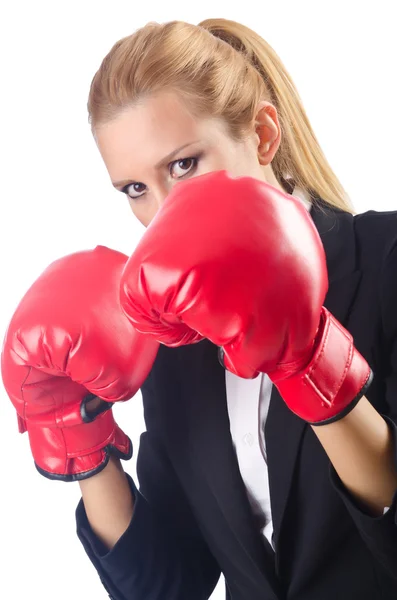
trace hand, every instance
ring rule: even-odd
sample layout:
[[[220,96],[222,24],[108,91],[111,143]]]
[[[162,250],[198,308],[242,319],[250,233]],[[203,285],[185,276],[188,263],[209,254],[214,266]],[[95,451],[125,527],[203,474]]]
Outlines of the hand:
[[[226,368],[242,377],[253,377],[265,371],[277,386],[285,401],[295,413],[312,423],[328,422],[341,416],[357,402],[370,382],[370,368],[353,345],[352,337],[323,306],[328,287],[325,253],[320,238],[308,212],[299,200],[261,181],[249,177],[233,178],[224,172],[216,172],[191,179],[175,186],[126,265],[121,281],[121,303],[126,313],[139,331],[150,333],[155,339],[173,347],[207,338],[222,349],[221,357]]]
[[[115,423],[111,408],[113,402],[132,398],[148,374],[158,350],[157,342],[136,332],[122,311],[119,301],[119,279],[127,257],[120,253],[100,246],[93,250],[71,254],[51,264],[26,293],[16,310],[7,331],[2,354],[2,375],[5,388],[17,412],[20,432],[27,431],[34,460],[38,471],[49,478],[68,481],[90,477],[105,467],[111,453],[126,460],[131,457],[132,449],[130,440]]]

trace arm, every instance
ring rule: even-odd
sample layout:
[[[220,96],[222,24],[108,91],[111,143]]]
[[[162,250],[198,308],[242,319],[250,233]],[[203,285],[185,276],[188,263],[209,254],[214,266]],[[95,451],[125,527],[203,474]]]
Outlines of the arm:
[[[220,569],[203,538],[169,459],[156,435],[148,431],[142,434],[137,463],[140,485],[139,491],[130,476],[122,471],[119,462],[112,460],[103,472],[82,483],[83,498],[76,509],[77,534],[89,558],[96,569],[103,585],[113,600],[187,600],[207,600],[213,592],[220,575]],[[144,402],[156,397],[147,380],[142,389]]]
[[[381,388],[384,392],[385,408],[380,415],[364,397],[350,413],[338,422],[313,429],[331,459],[330,475],[332,484],[341,497],[362,537],[373,554],[392,576],[396,578],[397,552],[397,486],[396,481],[397,459],[397,278],[397,242],[385,263],[382,276],[381,301],[382,329],[381,333],[383,362],[382,367],[382,384]],[[340,452],[344,452],[343,459]]]
[[[384,264],[381,278],[380,293],[381,333],[380,337],[382,348],[381,371],[378,376],[383,380],[386,405],[389,409],[384,418],[364,396],[351,412],[338,421],[320,427],[311,426],[326,452],[341,482],[350,493],[358,505],[371,516],[382,516],[385,508],[390,507],[397,489],[396,430],[397,414],[397,239]]]
[[[118,540],[127,529],[132,518],[134,505],[133,496],[125,473],[118,458],[112,457],[103,471],[88,479],[79,482],[84,506],[92,531],[104,545],[107,550],[113,548]]]
[[[128,527],[133,514],[134,503],[133,498],[127,478],[118,458],[112,455],[107,465],[100,473],[87,479],[79,481],[80,488],[87,517],[92,530],[105,549],[110,550],[116,543]],[[95,398],[86,404],[87,413],[95,412],[102,402],[99,398]]]
[[[397,468],[392,430],[386,421],[375,409],[364,396],[351,412],[340,420],[320,427],[312,426],[314,432],[323,446],[342,482],[357,501],[370,514],[377,516],[383,515],[384,509],[392,504],[393,497],[397,490]]]

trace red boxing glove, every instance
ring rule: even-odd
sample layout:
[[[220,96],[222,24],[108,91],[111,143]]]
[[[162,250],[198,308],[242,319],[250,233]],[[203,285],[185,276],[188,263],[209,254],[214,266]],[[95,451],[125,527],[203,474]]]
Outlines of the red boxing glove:
[[[20,432],[28,431],[31,449],[38,471],[48,478],[69,481],[87,478],[102,470],[106,465],[112,452],[124,460],[132,456],[132,442],[115,423],[111,408],[113,402],[130,398],[136,393],[148,374],[158,350],[158,343],[148,336],[143,336],[134,329],[121,309],[119,299],[119,279],[128,257],[120,253],[100,246],[93,250],[73,254],[56,261],[49,266],[27,292],[14,313],[4,341],[1,364],[4,386],[17,411]],[[104,400],[94,414],[88,414],[86,403],[95,396]]]
[[[224,171],[203,175],[176,185],[151,224],[127,264],[121,280],[121,304],[139,331],[151,333],[156,339],[171,347],[194,342],[206,337],[222,349],[221,358],[227,369],[242,377],[251,378],[265,371],[275,384],[291,410],[308,422],[318,424],[336,420],[352,409],[369,385],[372,375],[367,363],[354,347],[352,337],[323,306],[328,286],[325,254],[319,235],[309,214],[300,201],[263,182],[250,177],[232,178]]]

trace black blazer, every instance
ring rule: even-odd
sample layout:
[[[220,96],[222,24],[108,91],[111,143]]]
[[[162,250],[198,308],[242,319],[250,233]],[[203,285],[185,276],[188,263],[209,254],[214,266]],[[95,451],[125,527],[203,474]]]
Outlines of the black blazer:
[[[90,529],[82,501],[76,511],[78,535],[111,598],[118,600],[204,600],[209,598],[222,571],[226,582],[226,597],[231,600],[397,600],[397,493],[390,508],[383,517],[373,518],[357,505],[344,487],[310,426],[289,410],[274,386],[265,430],[276,553],[256,529],[234,451],[229,428],[224,370],[218,362],[216,347],[206,339],[197,344],[174,349],[161,346],[153,368],[142,389],[147,430],[141,437],[138,461],[139,492],[128,475],[136,502],[134,515],[128,529],[112,550],[108,553]],[[374,380],[367,394],[369,400],[387,421],[393,433],[397,466],[397,262],[397,212],[369,212],[356,216],[328,207],[318,198],[310,211],[326,251],[330,285],[325,305],[353,335],[356,346],[374,370]]]

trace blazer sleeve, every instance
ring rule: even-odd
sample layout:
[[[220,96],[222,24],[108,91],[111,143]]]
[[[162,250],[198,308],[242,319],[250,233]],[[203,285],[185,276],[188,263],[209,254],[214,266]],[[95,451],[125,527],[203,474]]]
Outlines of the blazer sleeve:
[[[141,435],[137,466],[140,485],[139,491],[130,475],[126,475],[135,500],[134,513],[128,529],[109,552],[92,531],[81,498],[76,511],[77,535],[111,599],[117,600],[169,600],[209,600],[220,576],[220,569],[202,536],[172,466],[156,436],[147,431]]]
[[[387,414],[381,414],[389,426],[391,431],[394,450],[394,459],[397,470],[397,237],[384,264],[381,280],[380,298],[381,306],[382,336],[384,347],[383,355],[385,363],[384,390],[387,409]],[[361,535],[374,556],[378,559],[392,576],[397,579],[397,489],[390,506],[386,508],[383,515],[378,517],[372,517],[361,509],[347,490],[331,464],[330,469],[331,482],[341,496]]]

